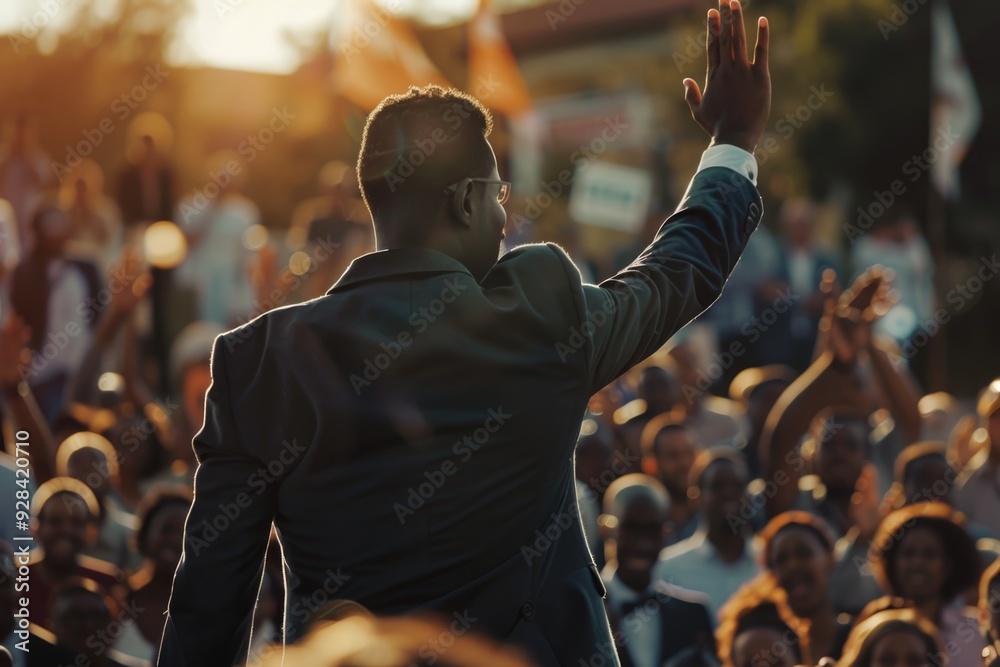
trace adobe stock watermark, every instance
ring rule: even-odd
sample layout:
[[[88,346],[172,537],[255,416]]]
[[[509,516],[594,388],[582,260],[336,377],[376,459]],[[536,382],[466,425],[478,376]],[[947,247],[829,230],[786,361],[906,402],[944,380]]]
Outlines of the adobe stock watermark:
[[[346,63],[351,63],[362,51],[372,44],[372,42],[399,13],[400,9],[399,0],[390,0],[387,7],[374,3],[368,3],[372,10],[368,18],[363,24],[355,26],[349,40],[342,39],[338,48]]]
[[[412,516],[432,498],[458,470],[459,464],[468,462],[513,415],[505,412],[502,405],[494,409],[490,408],[482,425],[453,444],[451,450],[452,455],[442,463],[437,469],[424,472],[425,481],[414,487],[410,486],[405,502],[395,502],[393,508],[401,525],[405,525],[407,519]]]
[[[577,10],[581,6],[588,0],[561,0],[555,9],[546,9],[545,16],[551,31],[555,31],[561,24],[566,22]]]
[[[437,127],[427,132],[425,136],[416,138],[411,145],[398,153],[396,165],[383,176],[392,193],[418,170],[442,146],[458,139],[460,130],[464,122],[474,114],[462,103],[454,102],[442,113],[442,119],[448,127]],[[486,102],[502,85],[490,76],[480,76],[473,93],[481,102]]]
[[[574,502],[568,509],[557,514],[551,514],[549,522],[544,526],[534,531],[534,539],[529,543],[521,546],[521,554],[529,567],[534,559],[542,557],[561,537],[567,530],[571,530],[575,526],[581,526],[579,514],[579,503]],[[598,479],[592,479],[586,482],[591,490],[602,493],[609,487],[612,482],[630,470],[632,466],[639,462],[640,457],[631,453],[616,452],[614,459],[609,467],[602,472]]]
[[[714,36],[718,37],[719,33],[711,28],[707,19],[703,19],[704,28],[696,34],[688,34],[687,38],[684,43],[683,51],[674,51],[672,57],[678,72],[682,72],[686,66],[695,62],[696,60],[704,66],[704,62],[700,59],[706,54],[707,37],[711,29]],[[748,8],[751,2],[742,0],[741,5],[744,10]],[[719,25],[720,29],[725,19],[720,15]]]
[[[295,273],[289,264],[279,272],[278,281],[283,287],[275,286],[262,301],[259,294],[252,302],[250,312],[244,317],[238,317],[236,321],[237,328],[233,330],[223,339],[229,351],[233,351],[238,345],[251,337],[254,330],[262,324],[261,315],[281,305],[319,268],[320,264],[335,256],[341,245],[332,241],[330,235],[316,239],[309,256],[309,266],[303,273]]]
[[[302,595],[293,605],[289,605],[289,613],[298,620],[300,626],[304,627],[313,615],[326,604],[335,598],[342,588],[352,577],[341,572],[341,568],[337,567],[336,571],[327,568],[322,585],[318,587],[309,595]]]
[[[38,4],[38,9],[29,16],[23,16],[20,20],[16,30],[8,35],[8,41],[15,54],[19,54],[21,46],[26,46],[30,41],[35,39],[43,29],[49,25],[65,6],[69,4],[69,0],[42,0]]]
[[[873,540],[869,540],[865,558],[855,554],[852,560],[859,573],[865,576],[873,576],[873,564],[883,558],[886,551],[898,544],[908,530],[914,527],[919,519],[925,515],[921,514],[911,517],[901,524],[889,535],[889,539],[884,547],[873,544]],[[957,481],[958,473],[950,469],[950,472],[946,472],[944,480],[936,480],[930,488],[926,487],[914,495],[910,504],[939,500],[944,497]]]
[[[560,360],[564,363],[591,340],[597,331],[610,322],[614,322],[614,315],[624,303],[633,298],[633,289],[625,282],[617,279],[611,287],[601,287],[608,293],[608,297],[602,307],[595,309],[589,309],[583,321],[577,326],[570,326],[567,338],[556,343],[555,350],[559,356]],[[645,280],[653,280],[644,273],[634,271],[633,275]]]
[[[276,136],[286,130],[298,115],[288,111],[287,105],[281,109],[273,108],[271,115],[266,124],[255,133],[250,135],[236,147],[235,151],[243,160],[243,164],[234,159],[229,160],[217,172],[209,170],[207,183],[195,189],[189,201],[183,201],[179,206],[179,212],[184,224],[189,224],[194,217],[208,208],[216,198],[220,196],[235,178],[242,173],[244,167],[249,165],[275,140]]]
[[[561,170],[555,179],[542,182],[538,192],[534,197],[526,198],[523,214],[511,214],[511,222],[519,232],[527,225],[534,223],[549,206],[569,188],[573,181],[575,172],[582,172],[595,160],[608,150],[609,146],[618,140],[625,131],[629,129],[630,124],[622,120],[620,115],[604,118],[604,126],[599,134],[588,142],[581,144],[570,154],[569,161],[572,167]]]
[[[857,210],[857,218],[855,223],[846,222],[841,226],[852,244],[892,207],[896,200],[907,192],[908,184],[902,179],[895,179],[890,184],[886,191],[873,190],[873,200],[866,206],[859,206]],[[961,136],[948,128],[939,128],[932,143],[920,154],[915,154],[902,165],[902,173],[909,177],[909,183],[915,183],[940,159],[953,147]]]
[[[884,41],[888,41],[890,36],[906,24],[909,20],[922,6],[926,4],[927,0],[903,0],[901,3],[892,5],[888,18],[881,18],[877,21],[877,25],[883,37]]]
[[[382,351],[371,357],[365,357],[361,374],[352,373],[349,380],[357,396],[379,378],[383,372],[413,344],[416,336],[426,331],[445,311],[450,304],[454,303],[469,286],[468,279],[453,277],[444,280],[444,285],[437,297],[412,312],[408,319],[408,324],[412,327],[412,331],[401,330],[393,340],[384,341],[378,344]]]
[[[695,385],[683,384],[682,392],[690,405],[702,397],[715,381],[722,377],[749,349],[748,345],[753,345],[776,323],[781,315],[788,312],[802,297],[786,287],[783,291],[779,290],[771,305],[741,325],[740,334],[745,340],[736,340],[730,343],[729,348],[720,352],[713,352],[709,364],[699,366]]]
[[[941,307],[936,308],[932,316],[922,321],[908,339],[900,343],[898,353],[894,350],[889,353],[890,361],[897,369],[916,355],[920,350],[928,345],[934,336],[956,315],[965,310],[985,287],[1000,271],[1000,264],[995,254],[990,257],[982,256],[976,271],[965,280],[958,283],[946,293],[945,300],[952,310]]]
[[[191,551],[196,557],[213,543],[242,515],[243,511],[251,506],[255,499],[265,492],[269,486],[277,481],[296,460],[306,451],[307,447],[297,444],[297,439],[293,438],[290,443],[287,439],[282,442],[282,447],[276,457],[249,475],[245,484],[254,491],[254,495],[241,491],[229,502],[218,503],[218,511],[211,519],[203,519],[199,525],[188,526],[185,544],[185,552]]]
[[[171,73],[163,69],[161,64],[147,66],[143,77],[138,83],[112,100],[109,107],[112,116],[105,116],[92,127],[83,130],[82,139],[75,144],[66,146],[63,162],[53,161],[50,165],[56,177],[60,182],[89,156],[116,130],[120,123],[126,120]]]
[[[809,94],[805,101],[775,121],[773,131],[786,142],[800,129],[813,118],[816,113],[836,94],[828,89],[825,84],[810,85]],[[762,167],[773,155],[780,151],[783,144],[772,134],[766,133],[754,148],[753,153],[758,168]],[[724,201],[729,201],[729,194],[743,191],[747,180],[744,175],[731,169],[728,177],[719,181],[717,186]]]
[[[129,626],[134,625],[138,618],[147,609],[137,606],[135,601],[123,603],[117,619],[112,619],[106,627],[98,630],[86,638],[85,643],[88,648],[93,649],[95,656],[101,656],[115,645],[117,640],[125,633]],[[85,656],[78,655],[75,665],[90,664]],[[83,656],[86,662],[81,663],[79,658]]]
[[[444,653],[453,646],[457,639],[467,633],[478,619],[470,614],[469,610],[465,609],[461,612],[453,612],[451,623],[435,637],[429,639],[418,648],[417,653],[425,664],[431,665],[436,663]]]
[[[96,320],[112,302],[114,296],[126,288],[130,289],[140,274],[128,272],[123,264],[112,269],[107,286],[101,289],[95,297],[89,297],[83,302],[77,305],[76,316],[67,321],[61,330],[49,331],[39,350],[35,350],[28,364],[19,363],[18,371],[23,381],[36,377],[58,358],[69,345],[71,340],[90,330],[88,325]]]

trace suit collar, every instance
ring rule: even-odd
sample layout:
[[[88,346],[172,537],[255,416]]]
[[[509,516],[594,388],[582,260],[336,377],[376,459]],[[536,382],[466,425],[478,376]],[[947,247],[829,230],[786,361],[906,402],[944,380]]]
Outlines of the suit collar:
[[[472,277],[468,269],[456,259],[439,251],[423,248],[412,247],[375,251],[361,256],[353,260],[339,280],[328,290],[327,294],[346,287],[369,281],[404,275],[455,273],[464,273]]]

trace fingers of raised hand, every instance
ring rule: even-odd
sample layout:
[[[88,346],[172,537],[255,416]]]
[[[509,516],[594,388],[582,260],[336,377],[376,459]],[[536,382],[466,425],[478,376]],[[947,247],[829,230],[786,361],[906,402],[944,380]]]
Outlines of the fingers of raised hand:
[[[732,13],[731,0],[720,0],[719,8],[721,27],[719,40],[720,46],[720,62],[723,67],[728,67],[732,62],[733,32],[733,27],[734,23]]]
[[[746,49],[746,39],[742,7],[739,0],[731,0],[731,7],[732,39],[732,48],[733,62],[737,64],[748,64]]]
[[[707,75],[707,79],[710,79],[720,63],[720,43],[721,21],[719,11],[713,8],[708,11],[707,27],[706,34],[706,45],[708,65]]]
[[[769,26],[766,17],[759,17],[758,24],[757,37],[753,65],[754,70],[759,74],[766,74],[768,70],[769,36]]]

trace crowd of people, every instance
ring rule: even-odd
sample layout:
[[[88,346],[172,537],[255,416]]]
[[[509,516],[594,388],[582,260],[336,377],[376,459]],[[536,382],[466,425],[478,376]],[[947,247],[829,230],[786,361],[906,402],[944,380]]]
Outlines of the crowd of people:
[[[607,612],[622,665],[759,667],[833,662],[850,667],[917,665],[971,667],[998,660],[1000,592],[1000,379],[984,389],[974,407],[943,393],[923,395],[911,369],[913,336],[934,305],[930,256],[912,215],[899,208],[854,244],[847,259],[816,241],[817,207],[798,198],[779,207],[777,235],[759,228],[718,303],[658,353],[595,395],[580,431],[575,461],[580,517],[606,589]],[[0,379],[3,395],[4,452],[0,452],[0,485],[5,495],[0,550],[0,638],[17,664],[150,665],[155,659],[192,497],[193,436],[201,426],[215,336],[269,309],[321,296],[353,258],[372,248],[370,225],[350,165],[334,162],[320,170],[318,196],[295,209],[283,240],[267,239],[256,207],[235,176],[211,197],[177,199],[175,172],[151,135],[136,138],[107,195],[104,172],[88,159],[57,179],[26,115],[10,121],[0,155]],[[303,664],[364,664],[364,645],[393,646],[400,663],[427,657],[414,637],[439,632],[435,619],[385,621],[342,610],[315,618],[348,617],[331,627],[322,626],[286,656]],[[280,641],[285,580],[274,534],[256,607],[251,657],[276,665],[268,647]],[[529,664],[518,656],[473,640],[472,633],[426,664]],[[187,249],[175,267],[149,265],[145,244],[151,223],[172,219]],[[25,568],[31,587],[25,627],[16,585]],[[30,635],[30,653],[14,649]]]

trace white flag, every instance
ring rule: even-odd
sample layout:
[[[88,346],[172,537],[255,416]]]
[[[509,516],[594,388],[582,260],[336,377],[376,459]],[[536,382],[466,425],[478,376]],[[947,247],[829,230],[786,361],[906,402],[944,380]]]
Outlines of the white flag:
[[[957,28],[946,0],[936,0],[932,6],[931,87],[931,112],[930,147],[938,156],[930,166],[930,176],[935,187],[946,199],[956,199],[960,196],[959,167],[981,122],[981,108],[972,77],[962,54]]]

